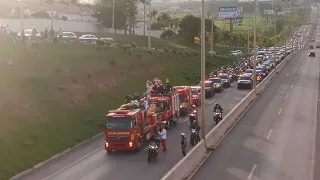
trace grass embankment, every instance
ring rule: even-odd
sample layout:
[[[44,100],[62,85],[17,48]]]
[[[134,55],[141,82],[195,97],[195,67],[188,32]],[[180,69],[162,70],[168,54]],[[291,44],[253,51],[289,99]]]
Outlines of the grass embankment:
[[[123,101],[124,95],[130,91],[143,93],[146,80],[158,77],[163,79],[168,77],[173,85],[179,85],[192,84],[198,82],[200,69],[200,58],[197,52],[185,47],[157,39],[153,39],[153,46],[165,49],[165,52],[149,51],[144,47],[135,47],[135,45],[146,44],[146,37],[136,36],[132,37],[124,36],[116,36],[114,40],[119,41],[119,45],[97,47],[99,45],[79,44],[36,44],[31,47],[25,45],[0,43],[0,51],[2,62],[0,66],[0,76],[1,80],[0,89],[0,112],[1,116],[0,125],[0,179],[6,179],[18,172],[28,168],[98,133],[103,131],[104,116],[108,110],[118,107]],[[231,59],[216,59],[207,59],[207,65],[211,68],[230,63]],[[14,64],[8,65],[7,60],[12,60]],[[132,42],[137,43],[130,46]]]

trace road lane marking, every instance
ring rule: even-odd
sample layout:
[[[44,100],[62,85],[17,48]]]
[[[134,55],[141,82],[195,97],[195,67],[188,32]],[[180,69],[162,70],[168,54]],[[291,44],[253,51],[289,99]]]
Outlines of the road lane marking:
[[[210,101],[209,104],[211,104],[216,100],[214,99]]]
[[[257,164],[254,164],[247,179],[247,180],[251,180],[252,177],[254,173],[257,166]]]
[[[268,134],[267,137],[268,140],[270,138],[273,131],[272,129],[271,129]]]
[[[105,146],[102,146],[100,147],[86,155],[70,164],[50,175],[43,179],[41,180],[48,180],[52,178],[58,174],[64,171],[77,163],[85,159],[93,154],[97,152],[102,148]]]
[[[300,72],[301,71],[298,71],[298,75]]]
[[[290,88],[293,88],[293,85],[291,85]]]
[[[185,118],[184,121],[185,122],[189,120],[189,118]]]
[[[293,78],[296,80],[297,78],[298,77]]]
[[[229,88],[227,89],[225,90],[228,91],[231,89]]]
[[[282,111],[282,107],[280,110],[279,108],[278,115],[280,115]]]
[[[288,97],[288,94],[286,94],[285,99],[289,98]]]

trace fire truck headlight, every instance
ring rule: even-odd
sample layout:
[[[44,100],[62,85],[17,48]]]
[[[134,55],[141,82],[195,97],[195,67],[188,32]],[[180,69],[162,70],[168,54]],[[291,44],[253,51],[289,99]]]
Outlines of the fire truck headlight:
[[[105,141],[105,147],[108,147],[109,146],[107,141]]]
[[[133,145],[133,143],[131,142],[129,142],[129,147],[132,147]]]

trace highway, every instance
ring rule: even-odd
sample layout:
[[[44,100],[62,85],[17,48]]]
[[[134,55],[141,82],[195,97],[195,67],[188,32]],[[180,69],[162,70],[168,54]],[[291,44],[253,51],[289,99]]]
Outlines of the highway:
[[[202,179],[223,180],[313,180],[314,167],[315,141],[317,114],[318,86],[319,82],[319,69],[320,49],[314,49],[317,54],[316,58],[309,58],[308,55],[309,50],[304,50],[300,52],[291,59],[283,70],[269,87],[244,115],[239,122],[191,179],[198,180]],[[314,177],[315,180],[320,180],[319,171],[320,169],[316,169],[318,176]],[[320,148],[320,139],[318,145]]]
[[[189,123],[188,117],[182,117],[177,126],[169,130],[168,131],[167,143],[168,151],[166,152],[161,152],[157,160],[150,163],[147,162],[147,153],[143,151],[137,153],[119,152],[109,154],[103,149],[104,138],[99,138],[80,148],[62,157],[43,166],[37,170],[19,179],[26,180],[105,180],[109,178],[113,180],[121,180],[125,179],[138,180],[160,179],[164,174],[182,158],[180,146],[180,133],[184,132],[189,136],[189,131],[188,127]],[[207,111],[206,113],[208,117],[212,117],[213,104],[217,102],[222,105],[226,114],[238,103],[244,98],[249,91],[247,90],[237,90],[234,83],[232,88],[226,89],[220,94],[218,93],[211,99],[206,100]],[[212,119],[208,118],[207,121],[207,132],[212,129],[214,125]]]

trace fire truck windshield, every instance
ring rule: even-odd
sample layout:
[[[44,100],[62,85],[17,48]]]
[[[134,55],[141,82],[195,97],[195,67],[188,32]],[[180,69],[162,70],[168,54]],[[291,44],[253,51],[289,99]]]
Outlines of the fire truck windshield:
[[[179,101],[182,102],[186,102],[186,95],[184,94],[179,94]]]
[[[199,94],[198,90],[194,89],[193,91],[192,89],[192,95],[198,95]]]
[[[132,128],[133,127],[132,120],[131,118],[125,117],[108,117],[106,120],[106,129],[111,130],[127,130]]]
[[[157,102],[156,105],[156,113],[160,113],[164,112],[167,108],[167,102]]]

